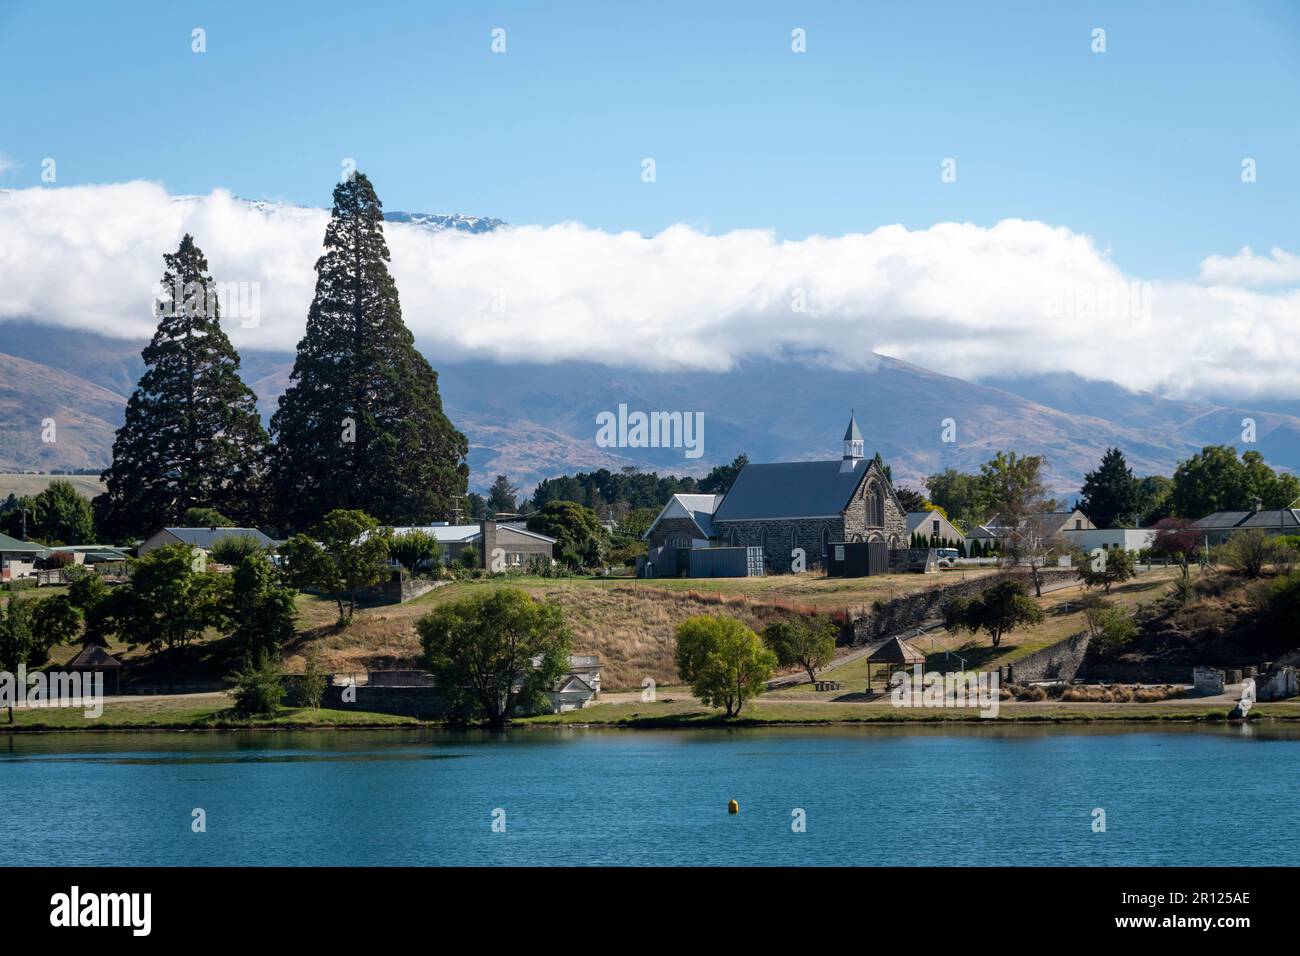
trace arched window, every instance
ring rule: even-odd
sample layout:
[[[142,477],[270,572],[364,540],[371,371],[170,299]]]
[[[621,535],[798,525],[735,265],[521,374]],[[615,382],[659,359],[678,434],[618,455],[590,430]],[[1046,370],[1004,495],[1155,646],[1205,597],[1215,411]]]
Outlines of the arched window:
[[[820,543],[821,557],[825,558],[829,554],[830,532],[829,526],[823,525],[820,536]]]
[[[797,529],[792,527],[790,534],[790,545],[791,551],[799,547]]]
[[[763,526],[760,530],[759,541],[759,547],[766,551],[767,545],[767,528]]]
[[[867,525],[873,527],[882,527],[884,523],[884,499],[883,488],[873,481],[868,487],[867,492],[866,511]]]

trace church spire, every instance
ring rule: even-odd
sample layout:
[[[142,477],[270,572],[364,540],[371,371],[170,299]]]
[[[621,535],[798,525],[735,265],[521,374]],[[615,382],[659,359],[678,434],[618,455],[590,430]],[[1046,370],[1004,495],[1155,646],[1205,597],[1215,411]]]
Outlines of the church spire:
[[[849,424],[844,435],[843,444],[844,449],[841,467],[841,471],[850,471],[855,469],[857,465],[864,457],[864,440],[856,422],[856,416],[852,413]]]

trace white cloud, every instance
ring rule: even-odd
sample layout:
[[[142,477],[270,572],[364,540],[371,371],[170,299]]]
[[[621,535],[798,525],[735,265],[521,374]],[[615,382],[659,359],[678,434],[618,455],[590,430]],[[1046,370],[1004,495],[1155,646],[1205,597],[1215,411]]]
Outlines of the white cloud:
[[[0,176],[5,175],[12,170],[17,168],[17,163],[3,152],[0,152]]]
[[[1270,256],[1256,255],[1248,245],[1234,256],[1210,256],[1201,262],[1200,276],[1203,281],[1214,283],[1247,286],[1300,285],[1300,256],[1276,247],[1271,250]]]
[[[1258,292],[1224,275],[1214,284],[1147,282],[1123,272],[1085,236],[1037,222],[1008,219],[990,228],[950,222],[915,231],[892,225],[868,233],[781,242],[767,231],[739,231],[713,236],[679,224],[653,236],[604,232],[576,224],[516,227],[488,234],[432,233],[414,225],[388,224],[387,233],[405,318],[435,360],[471,356],[542,361],[576,359],[661,368],[725,368],[741,358],[793,352],[810,353],[841,367],[870,367],[874,350],[969,379],[1061,370],[1175,396],[1300,397],[1299,291]],[[0,318],[29,318],[139,338],[152,333],[150,305],[165,253],[174,250],[183,232],[192,232],[220,282],[259,282],[262,319],[257,328],[228,327],[240,348],[292,349],[303,332],[327,211],[245,203],[220,190],[204,197],[173,198],[156,184],[140,183],[0,192]],[[802,295],[807,311],[792,308]]]

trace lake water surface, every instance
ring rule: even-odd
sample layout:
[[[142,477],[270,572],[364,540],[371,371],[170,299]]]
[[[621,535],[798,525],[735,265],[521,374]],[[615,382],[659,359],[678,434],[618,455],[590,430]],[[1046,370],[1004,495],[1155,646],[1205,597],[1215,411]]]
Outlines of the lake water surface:
[[[1002,727],[981,726],[653,731],[536,728],[496,734],[422,731],[0,735],[0,851],[9,862],[63,865],[491,864],[918,865],[1300,865],[1300,727],[1223,726],[1158,729]],[[1106,832],[1092,832],[1095,808],[1105,810]],[[196,807],[206,814],[206,832],[191,831]],[[794,810],[804,810],[805,832],[793,832]],[[504,811],[505,832],[493,832],[494,811]],[[739,800],[740,815],[728,816],[727,800]]]

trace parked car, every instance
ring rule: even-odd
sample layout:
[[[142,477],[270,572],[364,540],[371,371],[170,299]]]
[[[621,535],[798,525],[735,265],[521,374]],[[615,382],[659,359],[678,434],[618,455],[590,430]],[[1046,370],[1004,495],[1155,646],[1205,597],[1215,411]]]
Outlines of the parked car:
[[[954,567],[960,555],[958,549],[946,548],[941,548],[936,550],[937,563],[942,567]]]

